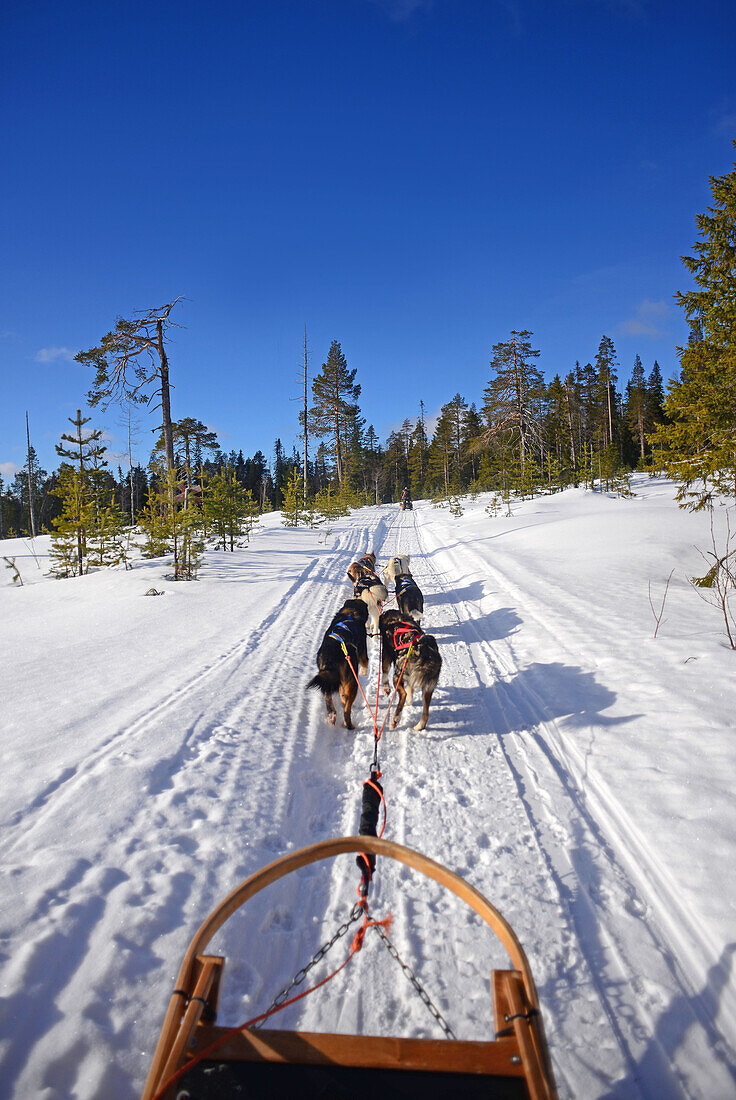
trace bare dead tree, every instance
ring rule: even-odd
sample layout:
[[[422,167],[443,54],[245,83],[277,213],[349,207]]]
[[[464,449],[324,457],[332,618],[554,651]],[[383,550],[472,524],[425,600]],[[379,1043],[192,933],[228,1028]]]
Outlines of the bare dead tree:
[[[33,502],[33,453],[31,449],[28,412],[26,410],[27,440],[27,470],[29,510],[31,538],[35,540],[35,526]]]
[[[306,510],[308,495],[308,359],[307,328],[305,323],[304,333],[303,364],[303,436],[304,448],[303,471],[303,501]]]
[[[655,619],[655,627],[653,637],[656,639],[658,631],[662,622],[662,618],[671,578],[674,572],[674,567],[670,572],[665,587],[659,612],[656,611],[653,603],[651,591],[651,581],[648,582],[648,592],[650,608]]]
[[[736,588],[736,570],[733,565],[736,555],[736,547],[731,545],[735,536],[731,529],[729,514],[726,510],[726,533],[723,545],[719,548],[714,527],[713,511],[711,508],[710,520],[711,550],[705,552],[698,550],[704,560],[713,562],[704,577],[690,579],[691,583],[700,597],[706,602],[718,608],[723,616],[727,636],[731,648],[736,650],[736,619],[731,604]]]
[[[83,364],[93,365],[96,369],[96,377],[87,398],[90,406],[100,405],[106,410],[110,404],[128,400],[161,409],[167,468],[174,472],[174,452],[170,400],[169,363],[166,348],[169,328],[183,328],[170,319],[173,308],[184,298],[180,296],[163,306],[143,311],[136,311],[131,319],[119,317],[113,330],[105,335],[98,346],[78,353],[74,359]],[[160,404],[150,405],[157,397]]]

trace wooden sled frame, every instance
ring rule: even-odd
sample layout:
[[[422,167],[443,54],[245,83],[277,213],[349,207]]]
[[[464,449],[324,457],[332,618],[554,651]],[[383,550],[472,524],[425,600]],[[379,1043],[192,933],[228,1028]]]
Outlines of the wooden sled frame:
[[[141,1100],[151,1100],[166,1081],[197,1051],[205,1049],[227,1029],[214,1027],[224,961],[223,957],[201,954],[211,939],[234,912],[263,889],[304,866],[343,854],[366,852],[397,861],[432,879],[461,899],[485,921],[508,953],[513,969],[492,972],[495,1030],[499,1037],[485,1042],[408,1039],[245,1029],[225,1042],[213,1057],[222,1062],[261,1062],[416,1070],[447,1073],[468,1073],[500,1078],[523,1078],[530,1100],[556,1100],[557,1094],[537,994],[528,960],[510,924],[482,894],[454,873],[420,853],[391,841],[367,836],[353,836],[319,842],[277,859],[245,880],[226,897],[203,922],[187,948],[167,1010]]]

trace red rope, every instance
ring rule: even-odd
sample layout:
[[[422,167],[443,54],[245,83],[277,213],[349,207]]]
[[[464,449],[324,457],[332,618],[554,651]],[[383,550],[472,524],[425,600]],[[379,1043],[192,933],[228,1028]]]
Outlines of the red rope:
[[[376,740],[380,740],[390,713],[392,704],[402,680],[410,654],[414,645],[412,643],[407,651],[406,657],[403,664],[400,675],[397,681],[390,699],[384,720],[382,724],[380,732],[377,735]]]
[[[364,690],[349,656],[345,643],[341,642],[342,648],[348,664],[353,674],[368,709],[374,721],[374,735],[377,725],[377,717],[374,715],[367,698]]]

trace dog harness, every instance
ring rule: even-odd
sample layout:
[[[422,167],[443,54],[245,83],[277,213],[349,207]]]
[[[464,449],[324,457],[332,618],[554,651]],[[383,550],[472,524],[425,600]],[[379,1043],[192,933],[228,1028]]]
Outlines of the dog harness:
[[[340,619],[336,624],[334,624],[328,636],[342,645],[348,646],[354,650],[356,654],[359,652],[358,643],[360,636],[360,629],[362,625],[352,618]]]
[[[416,643],[425,633],[415,624],[411,624],[407,622],[402,622],[395,625],[393,632],[392,642],[394,650],[397,654],[408,650],[413,647]]]
[[[395,582],[395,593],[397,597],[401,597],[410,590],[419,590],[418,586],[411,576],[399,576]]]
[[[374,570],[374,564],[369,555],[366,555],[360,559],[357,564],[366,569],[373,574]]]
[[[354,593],[356,597],[361,596],[364,591],[368,590],[374,586],[382,583],[376,574],[363,567],[364,571],[354,584]]]

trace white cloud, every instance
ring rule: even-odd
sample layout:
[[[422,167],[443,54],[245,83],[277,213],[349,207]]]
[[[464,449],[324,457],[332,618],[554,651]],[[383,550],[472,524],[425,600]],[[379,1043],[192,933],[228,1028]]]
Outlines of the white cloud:
[[[0,474],[3,478],[10,479],[14,477],[17,472],[22,468],[12,461],[0,462]]]
[[[66,347],[55,347],[42,348],[35,354],[35,361],[43,363],[49,363],[61,359],[69,361],[73,360],[75,353],[73,350]]]
[[[666,323],[670,318],[672,311],[671,304],[666,300],[653,301],[645,298],[638,306],[634,316],[620,323],[616,328],[617,333],[634,336],[643,336],[653,338],[660,338],[666,336]]]

